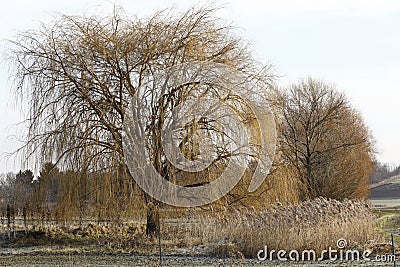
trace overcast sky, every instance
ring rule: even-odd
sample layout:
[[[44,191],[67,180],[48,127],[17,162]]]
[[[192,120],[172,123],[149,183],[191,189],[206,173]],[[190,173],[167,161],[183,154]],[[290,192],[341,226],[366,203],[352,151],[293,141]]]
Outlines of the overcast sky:
[[[244,1],[215,1],[216,6],[225,6],[217,15],[228,23],[233,23],[244,38],[251,43],[257,59],[265,63],[272,63],[282,77],[279,82],[283,85],[298,81],[301,78],[311,76],[335,84],[338,89],[346,94],[351,102],[362,114],[368,126],[375,137],[379,161],[400,164],[400,143],[398,139],[400,130],[400,0],[270,0],[258,1],[246,0]],[[144,17],[159,9],[174,6],[180,11],[200,2],[171,0],[163,1],[148,0],[112,1],[77,0],[60,1],[40,0],[33,1],[14,0],[3,1],[0,13],[0,53],[3,54],[7,44],[6,39],[13,39],[19,31],[38,28],[39,22],[48,21],[59,13],[72,15],[93,14],[108,14],[112,12],[114,3],[123,7],[126,13]],[[2,60],[0,67],[0,173],[19,170],[19,165],[12,159],[7,159],[6,154],[17,148],[18,142],[11,136],[24,130],[15,125],[24,118],[15,106],[10,91],[9,72]]]

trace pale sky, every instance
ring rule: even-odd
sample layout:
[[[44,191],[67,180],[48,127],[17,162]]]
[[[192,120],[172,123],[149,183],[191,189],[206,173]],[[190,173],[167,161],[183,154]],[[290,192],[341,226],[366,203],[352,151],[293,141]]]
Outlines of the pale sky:
[[[400,0],[298,0],[230,1],[214,1],[216,6],[225,6],[217,15],[225,21],[236,26],[240,35],[251,44],[257,59],[264,63],[272,63],[281,76],[280,82],[283,86],[302,78],[310,76],[335,84],[338,89],[346,94],[353,106],[361,112],[369,128],[375,137],[378,153],[377,158],[383,162],[400,164],[400,142],[398,138],[400,131]],[[174,6],[180,11],[202,2],[170,0],[165,1],[145,0],[108,1],[78,0],[58,1],[44,0],[28,1],[24,0],[2,1],[0,13],[0,55],[4,52],[7,45],[6,39],[13,39],[19,31],[37,28],[39,23],[50,20],[59,13],[72,15],[93,14],[108,14],[112,12],[114,3],[123,7],[126,13],[144,17],[160,9]],[[5,153],[13,151],[20,145],[11,135],[20,134],[24,129],[15,125],[23,119],[22,114],[16,109],[10,92],[11,84],[8,79],[9,73],[2,60],[0,66],[0,173],[19,170],[20,166],[14,162],[14,158],[7,159]]]

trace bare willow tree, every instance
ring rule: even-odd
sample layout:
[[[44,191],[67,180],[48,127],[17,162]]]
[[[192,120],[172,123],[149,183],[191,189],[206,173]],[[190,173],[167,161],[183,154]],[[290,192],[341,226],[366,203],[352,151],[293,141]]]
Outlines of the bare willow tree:
[[[339,199],[348,198],[366,198],[368,191],[368,179],[372,172],[373,140],[359,113],[352,108],[344,95],[336,91],[334,87],[323,82],[309,78],[291,86],[286,90],[282,90],[277,93],[275,107],[279,118],[278,129],[281,154],[285,162],[295,167],[301,186],[301,198],[306,199],[321,196]]]
[[[145,147],[155,168],[168,180],[168,166],[162,152],[161,137],[160,132],[166,111],[181,102],[182,91],[176,90],[164,92],[154,86],[153,76],[179,64],[196,61],[220,63],[240,71],[248,77],[267,86],[271,79],[269,68],[260,66],[252,57],[247,46],[234,32],[232,27],[223,25],[215,16],[215,8],[195,8],[178,15],[172,10],[163,11],[145,19],[131,18],[116,10],[110,17],[84,16],[63,16],[37,30],[22,32],[15,41],[11,59],[15,66],[17,97],[27,109],[29,130],[23,151],[38,164],[54,160],[61,166],[78,170],[94,171],[114,169],[126,175],[130,174],[125,166],[122,139],[123,126],[126,109],[132,96],[137,95],[142,87],[150,88],[142,99],[150,109],[148,125],[144,125],[147,143]],[[150,196],[144,195],[148,208],[147,226],[149,235],[154,235],[158,224],[157,205]],[[183,144],[188,147],[187,139]]]

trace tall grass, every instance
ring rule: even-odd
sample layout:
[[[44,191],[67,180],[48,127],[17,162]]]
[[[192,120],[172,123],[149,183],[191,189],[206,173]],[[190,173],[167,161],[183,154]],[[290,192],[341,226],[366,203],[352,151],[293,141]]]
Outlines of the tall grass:
[[[348,248],[356,248],[377,237],[374,228],[374,216],[365,202],[354,200],[345,200],[341,202],[323,198],[319,198],[312,201],[303,202],[297,205],[284,206],[279,203],[262,212],[248,211],[225,212],[214,216],[204,216],[199,222],[189,225],[188,238],[193,239],[198,238],[201,244],[214,244],[216,254],[223,254],[235,249],[246,257],[253,258],[257,256],[257,252],[267,246],[269,250],[296,250],[300,251],[312,249],[318,252],[331,247],[335,250],[337,239],[345,239],[348,243]]]

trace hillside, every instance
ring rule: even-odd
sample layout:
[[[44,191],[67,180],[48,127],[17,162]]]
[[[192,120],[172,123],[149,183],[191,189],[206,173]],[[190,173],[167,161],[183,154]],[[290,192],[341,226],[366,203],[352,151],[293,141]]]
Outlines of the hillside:
[[[370,185],[371,192],[371,194],[370,198],[373,199],[397,198],[400,198],[400,175],[399,175],[392,177],[384,180],[384,181]]]

